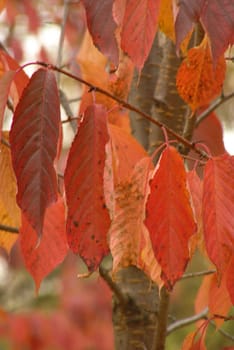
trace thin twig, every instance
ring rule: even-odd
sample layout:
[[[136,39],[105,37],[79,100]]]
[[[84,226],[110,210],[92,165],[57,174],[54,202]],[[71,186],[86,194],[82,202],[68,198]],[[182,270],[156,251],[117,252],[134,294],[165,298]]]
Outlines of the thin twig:
[[[61,28],[59,42],[58,50],[56,64],[59,68],[60,66],[61,68],[62,58],[63,47],[65,35],[65,30],[68,14],[69,6],[69,2],[68,0],[64,0],[64,4],[63,17],[61,25]],[[57,78],[57,79],[59,83],[59,74]]]
[[[206,307],[205,309],[198,314],[175,322],[168,326],[167,331],[167,335],[173,332],[178,329],[186,326],[196,322],[197,321],[201,319],[206,319],[207,317],[208,308]]]
[[[216,270],[212,269],[214,270],[209,270],[197,272],[187,273],[182,276],[181,280],[191,278],[207,275],[208,275],[212,274],[216,272]]]
[[[19,229],[17,227],[13,227],[2,224],[0,224],[0,230],[5,231],[11,233],[19,233]]]
[[[84,84],[90,88],[90,92],[93,91],[98,92],[114,100],[125,108],[134,112],[135,112],[143,117],[160,128],[164,128],[167,132],[177,139],[178,141],[196,152],[201,158],[209,159],[209,156],[205,152],[195,146],[197,145],[192,142],[190,142],[183,137],[176,133],[176,132],[159,121],[153,118],[127,102],[117,97],[105,90],[99,87],[93,85],[87,81],[65,70],[53,65],[38,61],[34,62],[27,63],[21,67],[21,69],[25,67],[30,65],[37,64],[53,70],[65,75],[69,77],[74,80],[78,81],[83,84]]]
[[[230,99],[234,97],[234,92],[231,93],[227,95],[226,96],[222,95],[215,100],[208,108],[197,117],[196,123],[196,127],[212,112],[222,104],[229,100]]]

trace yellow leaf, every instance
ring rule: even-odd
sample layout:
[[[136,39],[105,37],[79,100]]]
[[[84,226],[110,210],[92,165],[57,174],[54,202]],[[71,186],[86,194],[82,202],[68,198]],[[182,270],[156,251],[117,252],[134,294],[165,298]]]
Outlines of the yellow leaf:
[[[16,203],[16,198],[17,188],[16,181],[11,162],[10,148],[5,145],[1,143],[0,146],[0,177],[1,181],[0,192],[0,223],[9,226],[15,227],[19,227],[20,223],[20,211]],[[4,248],[9,252],[12,246],[17,238],[17,234],[7,233],[4,231],[0,231],[0,245]],[[8,142],[8,132],[3,132],[2,137]]]
[[[4,249],[5,249],[8,254],[10,253],[12,247],[16,241],[18,237],[18,234],[16,233],[10,233],[6,231],[2,230],[0,230],[0,247]],[[0,222],[3,226],[4,225],[11,227],[15,227],[15,223],[14,219],[12,219],[6,211],[2,201],[0,201]]]

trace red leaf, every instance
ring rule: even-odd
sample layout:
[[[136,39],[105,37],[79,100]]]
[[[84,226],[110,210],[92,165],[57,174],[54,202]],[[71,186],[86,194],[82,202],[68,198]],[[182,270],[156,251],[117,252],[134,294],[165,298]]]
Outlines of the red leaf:
[[[10,138],[13,166],[16,175],[18,187],[17,202],[29,222],[40,237],[43,229],[43,224],[46,208],[56,201],[57,197],[57,184],[56,173],[53,165],[57,150],[57,146],[59,134],[60,110],[58,91],[55,78],[53,72],[46,70],[40,68],[32,77],[24,92],[15,112],[12,127],[10,134]]]
[[[11,93],[14,105],[15,106],[16,106],[21,96],[24,89],[28,83],[29,82],[29,78],[28,77],[22,69],[19,69],[20,67],[18,63],[9,55],[5,52],[1,50],[0,51],[0,57],[6,71],[10,70],[17,71],[17,72],[14,77],[14,82],[16,89]]]
[[[216,156],[225,153],[225,149],[223,139],[223,132],[222,125],[215,113],[212,113],[202,121],[195,130],[194,134],[193,135],[193,141],[196,142],[201,142],[206,144],[212,154]]]
[[[24,214],[22,216],[22,225],[20,229],[20,241],[22,253],[25,261],[25,265],[33,277],[36,285],[36,289],[39,289],[42,279],[52,271],[56,266],[62,262],[68,251],[68,247],[66,239],[65,224],[65,210],[63,201],[61,197],[59,197],[58,201],[50,206],[47,210],[45,216],[45,220],[43,230],[43,235],[39,245],[37,248],[38,239],[37,234],[28,221]]]
[[[227,154],[210,159],[206,164],[204,172],[203,213],[204,236],[208,254],[210,259],[216,266],[220,273],[224,271],[234,249],[234,219],[233,215],[234,211],[234,157]]]
[[[176,281],[180,278],[184,271],[189,259],[189,254],[188,243],[191,236],[195,233],[196,227],[193,217],[193,213],[190,204],[190,200],[186,184],[186,176],[183,161],[176,149],[169,146],[164,151],[161,156],[160,161],[150,185],[151,189],[147,204],[146,220],[145,222],[151,237],[153,249],[157,260],[162,268],[162,278],[169,289],[171,289]]]
[[[141,70],[148,55],[152,46],[155,35],[157,29],[157,25],[159,14],[159,10],[160,0],[127,0],[126,5],[122,28],[121,37],[121,47],[130,57],[135,65]]]
[[[82,0],[86,10],[87,22],[88,27],[94,43],[100,50],[102,52],[117,66],[118,64],[118,49],[117,42],[115,36],[115,30],[117,26],[113,19],[112,12],[113,0],[104,0],[100,1],[92,0]]]
[[[178,48],[188,32],[189,32],[194,24],[200,20],[209,37],[211,44],[211,50],[215,63],[217,60],[227,48],[229,44],[234,44],[234,24],[233,20],[234,16],[234,4],[233,0],[184,0],[179,2],[179,10],[175,24],[177,48]]]
[[[104,183],[105,147],[108,141],[107,120],[107,114],[102,105],[94,105],[88,107],[85,113],[84,118],[81,124],[71,147],[65,172],[65,189],[66,193],[68,210],[67,221],[67,233],[69,245],[74,253],[79,253],[86,263],[90,270],[95,270],[99,265],[102,259],[109,251],[107,243],[107,234],[110,224],[110,220],[104,197]]]

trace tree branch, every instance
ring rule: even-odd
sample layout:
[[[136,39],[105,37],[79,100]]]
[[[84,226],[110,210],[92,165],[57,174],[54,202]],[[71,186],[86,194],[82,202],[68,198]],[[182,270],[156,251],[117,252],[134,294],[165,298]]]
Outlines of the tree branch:
[[[19,233],[19,229],[17,227],[13,227],[2,224],[0,224],[0,230],[1,230],[11,233]]]
[[[212,112],[221,105],[230,99],[234,97],[234,92],[231,93],[227,95],[226,96],[222,95],[215,100],[208,108],[197,117],[196,123],[196,127]]]
[[[194,142],[190,142],[162,123],[156,120],[149,115],[143,112],[137,108],[125,101],[117,97],[105,90],[99,87],[93,85],[87,81],[65,70],[53,65],[38,61],[34,62],[27,63],[20,68],[22,69],[27,66],[37,64],[53,70],[65,75],[74,80],[78,81],[83,84],[84,84],[90,88],[90,92],[93,91],[98,92],[114,100],[125,108],[134,112],[135,112],[143,117],[160,128],[166,130],[168,134],[172,135],[179,142],[183,144],[187,147],[194,150],[201,158],[209,159],[209,156],[202,150],[198,148]]]
[[[181,279],[181,280],[191,278],[202,276],[212,274],[216,272],[216,270],[207,270],[205,271],[195,272],[184,274]]]
[[[153,348],[155,350],[163,350],[165,347],[165,341],[167,334],[167,322],[168,318],[169,298],[169,294],[164,286],[161,290],[160,295],[159,304],[158,319],[157,324],[156,335],[155,344]]]
[[[197,321],[201,319],[206,319],[207,317],[208,308],[206,307],[205,309],[198,314],[175,322],[168,326],[167,331],[167,335],[168,335],[178,329],[186,326],[196,322]]]

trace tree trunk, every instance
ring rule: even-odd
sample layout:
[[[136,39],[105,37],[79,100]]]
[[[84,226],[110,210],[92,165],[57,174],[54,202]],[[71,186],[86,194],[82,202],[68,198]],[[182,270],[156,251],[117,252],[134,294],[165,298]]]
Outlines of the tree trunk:
[[[135,267],[132,266],[121,270],[117,274],[115,282],[117,287],[125,297],[120,299],[114,296],[113,307],[113,321],[115,337],[115,350],[131,350],[135,349],[152,350],[163,350],[165,346],[166,331],[168,315],[169,296],[164,287],[159,296],[157,286],[149,280],[146,275]],[[131,92],[129,96],[129,102],[136,106],[144,112],[156,118],[180,134],[184,133],[183,132],[187,107],[178,95],[175,82],[176,73],[181,60],[176,55],[174,44],[163,34],[159,32],[156,37],[150,54],[148,59],[139,78],[137,74],[134,75]],[[164,137],[161,130],[138,115],[131,113],[130,116],[133,134],[149,153],[152,153],[156,147],[164,141]]]

